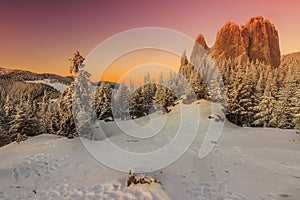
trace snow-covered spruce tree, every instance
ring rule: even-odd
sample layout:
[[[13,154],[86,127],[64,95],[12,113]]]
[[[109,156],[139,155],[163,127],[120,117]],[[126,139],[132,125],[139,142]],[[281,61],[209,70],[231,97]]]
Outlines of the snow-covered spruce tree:
[[[15,110],[15,108],[12,101],[9,96],[10,95],[7,95],[4,106],[4,111],[5,117],[9,119],[13,114]]]
[[[49,132],[55,134],[59,134],[60,126],[60,119],[59,104],[58,104],[55,102],[50,102],[48,107],[47,114],[47,115],[49,119],[49,125],[48,123]]]
[[[248,113],[245,108],[250,105],[251,100],[250,97],[251,97],[248,85],[246,85],[244,78],[245,70],[240,60],[238,63],[237,71],[233,80],[234,80],[232,84],[228,86],[227,91],[226,105],[227,111],[227,118],[234,123],[238,125],[244,125],[244,124],[246,120],[244,120],[248,117]]]
[[[294,95],[291,100],[292,102],[292,108],[293,122],[294,128],[300,130],[300,69],[294,66],[294,74],[293,72],[294,78],[293,76],[294,81],[295,91]]]
[[[270,120],[272,119],[276,104],[276,100],[275,97],[273,97],[269,88],[266,88],[266,89],[263,96],[262,97],[260,103],[254,108],[258,111],[257,112],[254,116],[254,120],[253,124],[254,126],[265,127],[270,127]]]
[[[151,113],[151,109],[153,106],[153,102],[155,97],[156,89],[156,84],[152,82],[151,81],[150,73],[147,73],[144,78],[144,85],[140,88],[142,89],[143,101],[143,110],[146,116],[147,115]]]
[[[4,115],[4,111],[2,110],[0,110],[0,133],[1,135],[3,131],[4,133],[4,129],[3,125],[5,122]]]
[[[208,91],[208,96],[211,101],[216,102],[223,102],[225,101],[224,96],[224,90],[223,79],[221,73],[219,72],[217,67],[216,67],[214,62],[209,60],[207,61],[211,63],[209,65],[210,75],[208,81],[207,79]]]
[[[299,87],[299,78],[297,78],[297,73],[290,67],[288,71],[284,85],[284,87],[280,88],[279,92],[277,96],[277,102],[275,107],[275,111],[274,111],[272,120],[270,122],[273,127],[284,128],[288,128],[288,129],[296,127],[293,120],[295,115],[297,116],[297,107],[299,106],[299,102],[297,97],[296,96],[297,90]]]
[[[45,92],[44,90],[44,95],[40,104],[40,110],[39,114],[40,122],[40,132],[43,133],[50,133],[49,123],[51,122],[47,112],[49,108],[49,101],[46,90]]]
[[[59,129],[57,133],[64,136],[73,135],[77,135],[72,109],[72,105],[73,101],[72,97],[74,88],[74,83],[71,83],[71,84],[63,93],[59,98],[56,103],[57,104],[53,107],[53,111],[58,109],[59,115],[59,121],[60,119],[59,125]],[[80,54],[79,51],[75,51],[72,57],[69,59],[70,63],[70,73],[73,74],[73,73],[76,75],[80,68],[83,63],[84,59]],[[53,124],[52,124],[54,128],[57,125]],[[57,116],[53,116],[55,120]]]
[[[95,137],[94,127],[96,119],[96,116],[94,112],[95,109],[94,104],[95,103],[93,98],[96,91],[96,87],[92,83],[90,80],[91,74],[86,71],[82,62],[77,73],[74,82],[72,99],[73,99],[72,105],[73,113],[76,125],[76,129],[80,137],[88,138],[93,140]]]
[[[142,92],[144,99],[143,104],[144,102],[143,109],[146,115],[151,114],[152,111],[155,111],[150,109],[152,109],[155,96],[156,90],[156,84],[154,83],[149,83],[151,84],[144,85],[142,88]]]
[[[294,97],[293,100],[294,107],[293,110],[293,122],[296,129],[300,130],[300,87],[300,83],[298,83],[298,87]],[[300,76],[297,77],[299,77],[298,80],[300,79]]]
[[[240,104],[244,109],[245,114],[241,120],[242,120],[242,125],[249,126],[251,126],[254,120],[254,116],[256,111],[255,108],[255,93],[254,95],[255,89],[255,84],[257,81],[256,75],[255,72],[255,68],[249,63],[251,62],[247,62],[247,67],[246,65],[245,73],[243,77],[244,91],[242,94],[243,95],[243,99],[240,100]]]
[[[255,99],[254,97],[254,107],[258,105],[262,99],[264,94],[265,86],[266,81],[265,80],[264,73],[261,73],[257,71],[256,73],[257,73],[259,77],[258,78],[257,82],[255,86],[254,95]],[[255,69],[257,69],[256,67]]]
[[[130,98],[129,95],[128,90],[124,83],[121,83],[118,88],[119,89],[115,89],[115,92],[112,94],[114,95],[112,101],[112,109],[113,117],[117,119],[125,120],[130,118],[129,105]]]
[[[79,70],[81,68],[83,61],[84,63],[85,58],[82,56],[80,54],[78,50],[76,50],[71,58],[69,59],[71,63],[70,68],[70,74],[74,73],[76,74]]]
[[[5,119],[4,115],[4,111],[2,110],[0,110],[0,146],[5,145],[7,142],[8,144],[8,141],[4,141],[2,140],[7,140],[7,136],[6,136],[7,134],[6,127],[4,127],[4,123],[5,124],[8,122]]]
[[[135,88],[134,81],[133,83],[132,79],[129,79],[129,84],[128,89],[130,94],[132,94],[134,92]]]
[[[156,88],[153,100],[153,104],[156,108],[157,109],[162,111],[163,112],[168,112],[168,108],[167,107],[172,105],[177,98],[177,96],[179,96],[183,95],[186,91],[184,87],[185,87],[185,82],[184,84],[182,75],[181,77],[175,73],[171,71],[170,72],[168,79],[164,81],[163,78],[162,73],[159,78],[158,84],[155,85]],[[150,94],[153,95],[153,94],[154,93]]]
[[[133,119],[141,117],[145,115],[143,108],[144,97],[142,93],[142,89],[140,88],[138,88],[131,94],[129,106],[130,113],[130,117]]]
[[[56,103],[58,108],[59,114],[59,119],[60,121],[59,126],[59,130],[56,132],[60,135],[67,136],[70,134],[77,135],[72,109],[72,100],[73,86],[73,82],[62,94],[59,98]]]
[[[30,111],[28,107],[28,104],[24,102],[23,102],[19,104],[17,109],[18,111],[14,118],[14,119],[11,124],[9,131],[11,135],[11,139],[15,138],[17,134],[21,134],[22,135],[24,134],[28,136],[34,136],[38,134],[39,134],[39,120],[32,114],[30,114]]]
[[[153,104],[158,110],[162,108],[161,107],[166,103],[164,103],[165,95],[164,87],[163,86],[164,82],[163,73],[161,72],[159,77],[158,80],[158,84],[156,86],[156,92],[154,97]]]
[[[97,118],[102,120],[103,119],[110,117],[112,117],[111,104],[111,100],[112,90],[109,84],[105,82],[102,82],[97,88],[95,103]]]

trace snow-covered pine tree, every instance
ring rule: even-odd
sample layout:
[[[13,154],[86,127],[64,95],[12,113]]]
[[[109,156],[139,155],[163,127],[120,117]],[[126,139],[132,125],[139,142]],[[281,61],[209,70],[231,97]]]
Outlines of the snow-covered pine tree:
[[[264,94],[261,98],[261,100],[259,104],[255,107],[256,111],[256,113],[254,116],[254,120],[253,125],[255,126],[264,127],[268,127],[272,126],[270,124],[271,119],[272,119],[276,104],[276,100],[274,96],[272,95],[270,87],[268,86],[264,92]]]
[[[236,71],[232,85],[229,85],[227,89],[227,98],[226,104],[227,112],[227,116],[229,120],[238,125],[248,125],[247,122],[248,113],[246,109],[246,107],[250,105],[249,104],[251,101],[251,95],[249,91],[248,85],[246,85],[244,78],[245,70],[244,66],[243,66],[241,61],[238,61]]]
[[[18,110],[11,124],[9,131],[11,135],[11,139],[15,138],[17,134],[21,134],[22,135],[24,134],[28,136],[34,136],[38,134],[39,134],[39,120],[34,115],[30,114],[30,111],[28,107],[27,108],[28,104],[23,101],[18,105],[17,110]]]
[[[4,106],[4,113],[6,118],[10,118],[14,112],[15,111],[13,103],[9,96],[10,95],[7,95]]]
[[[300,87],[300,83],[298,83],[298,86],[295,93],[295,97],[294,95],[292,102],[293,100],[293,105],[294,107],[292,108],[293,114],[293,121],[294,127],[299,130],[300,130]],[[298,82],[300,79],[300,75],[298,71]]]
[[[142,89],[143,101],[143,110],[145,114],[146,115],[150,114],[150,111],[153,105],[154,100],[156,91],[156,84],[151,82],[151,78],[150,73],[147,73],[144,78],[144,85],[140,88]]]
[[[156,86],[156,92],[154,97],[153,104],[156,108],[156,110],[162,109],[161,108],[162,104],[164,97],[165,99],[164,95],[163,86],[164,82],[163,73],[161,72],[158,79],[158,84]]]
[[[293,81],[294,83],[295,91],[294,95],[291,100],[292,101],[292,105],[293,125],[296,129],[300,130],[300,68],[295,67],[295,65],[293,65],[294,69],[293,77],[294,81]]]
[[[133,79],[129,79],[129,84],[128,89],[130,94],[132,94],[134,92],[135,88],[135,86],[132,80]]]
[[[110,117],[112,117],[111,104],[111,100],[112,90],[109,84],[105,82],[102,82],[97,88],[95,103],[97,118],[102,120],[103,119]]]
[[[244,115],[242,119],[242,124],[247,126],[251,126],[254,120],[255,110],[255,94],[254,96],[255,88],[255,83],[257,82],[256,77],[255,70],[254,66],[251,66],[250,62],[247,62],[247,67],[246,65],[245,73],[243,77],[243,83],[244,87],[243,90],[244,90],[241,95],[243,95],[243,97],[240,101],[240,105],[244,108]]]
[[[58,104],[54,102],[50,102],[49,107],[48,105],[47,115],[49,119],[49,125],[48,123],[49,131],[50,133],[57,134],[60,129],[60,117],[59,106]]]
[[[124,83],[121,83],[118,88],[119,89],[115,89],[115,90],[113,93],[112,105],[112,109],[113,117],[117,119],[125,120],[130,118],[129,109],[129,103],[130,99],[129,95],[128,90]]]
[[[46,90],[45,92],[44,90],[44,95],[42,99],[42,103],[41,101],[40,105],[41,103],[39,116],[40,118],[40,128],[41,133],[50,133],[49,126],[50,122],[48,114],[48,112],[47,112],[49,108],[49,100],[47,94]]]
[[[69,134],[76,135],[77,135],[72,109],[72,102],[73,104],[72,98],[74,87],[74,83],[70,83],[72,84],[65,90],[56,103],[56,106],[52,107],[55,108],[55,107],[58,109],[54,109],[51,111],[58,110],[59,114],[59,121],[60,119],[59,125],[59,129],[57,133],[64,136],[68,136]],[[82,64],[83,64],[84,58],[80,55],[79,51],[75,51],[74,55],[69,59],[70,63],[70,74],[74,73],[76,74],[79,70]],[[54,127],[54,129],[51,128],[53,132],[56,126],[55,124],[52,124],[52,127]],[[53,119],[56,119],[57,116],[53,116]]]
[[[76,121],[76,129],[80,137],[87,138],[93,140],[95,137],[94,125],[95,125],[96,116],[94,112],[95,108],[95,104],[93,97],[95,96],[96,88],[90,80],[91,74],[86,71],[83,64],[81,64],[75,78],[74,83],[72,98],[73,100],[72,104],[73,114]]]
[[[130,109],[130,117],[133,119],[141,117],[145,115],[145,113],[143,109],[144,103],[144,97],[142,93],[142,89],[141,88],[137,88],[132,94],[130,98],[129,111]]]
[[[296,92],[297,86],[298,88],[297,81],[297,80],[293,73],[294,73],[292,69],[290,68],[289,68],[284,85],[284,87],[281,87],[277,96],[277,101],[273,115],[273,117],[270,122],[270,124],[274,127],[282,128],[286,128],[291,129],[289,128],[294,128],[293,117],[293,98]]]
[[[62,95],[59,98],[56,103],[58,109],[60,122],[59,125],[59,130],[56,132],[59,134],[64,136],[68,136],[70,134],[77,135],[74,120],[72,109],[72,102],[73,86],[74,88],[73,83],[67,88],[66,88]]]
[[[83,56],[81,56],[78,50],[76,50],[73,55],[69,60],[71,62],[70,69],[70,74],[74,73],[76,74],[79,70],[80,69],[82,64],[85,59]]]
[[[202,80],[199,73],[196,72],[192,74],[191,77],[191,82],[190,80],[191,85],[193,88],[195,95],[196,93],[197,99],[203,98],[204,97],[203,92],[203,87],[200,86],[202,86],[201,81],[202,83]]]
[[[221,74],[213,61],[210,61],[209,67],[208,70],[210,70],[210,75],[207,81],[208,89],[208,94],[207,96],[211,101],[216,102],[220,102],[220,103],[225,101],[224,96],[224,88],[222,74]]]

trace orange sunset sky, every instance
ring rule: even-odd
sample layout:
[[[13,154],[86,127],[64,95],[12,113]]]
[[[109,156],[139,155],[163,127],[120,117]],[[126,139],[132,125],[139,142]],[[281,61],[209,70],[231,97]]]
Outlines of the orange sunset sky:
[[[24,1],[10,0],[0,2],[0,67],[25,69],[40,73],[54,73],[68,76],[69,59],[76,48],[80,51],[83,56],[87,56],[91,50],[104,40],[115,34],[129,29],[141,27],[162,27],[176,30],[194,38],[200,33],[204,35],[209,46],[213,45],[217,32],[226,21],[233,21],[239,24],[243,24],[249,19],[254,16],[260,15],[274,23],[279,33],[281,53],[285,54],[300,51],[300,1],[294,0],[281,1],[283,0],[221,1],[216,0],[158,1],[123,0],[117,1],[113,0],[93,1],[75,0],[71,1],[63,0],[30,0]],[[160,63],[178,69],[180,63],[178,56],[169,53],[149,50],[125,55],[114,62],[111,72],[106,74],[106,78],[115,81],[131,66],[152,63]]]

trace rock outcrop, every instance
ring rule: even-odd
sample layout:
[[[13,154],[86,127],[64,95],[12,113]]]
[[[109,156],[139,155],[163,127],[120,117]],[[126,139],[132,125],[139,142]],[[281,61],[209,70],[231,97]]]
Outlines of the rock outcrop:
[[[191,54],[191,61],[198,55],[205,51],[208,53],[217,61],[230,58],[233,59],[240,57],[243,59],[248,59],[255,62],[257,60],[271,66],[271,67],[276,68],[280,65],[280,60],[281,56],[280,54],[278,33],[274,25],[269,21],[260,16],[251,18],[245,25],[240,26],[232,22],[228,22],[218,31],[214,45],[210,49],[207,45],[204,38],[201,34],[196,37],[194,49]]]
[[[239,25],[236,24],[232,22],[227,22],[218,32],[214,46],[210,49],[210,55],[217,60],[220,59],[227,58],[225,59],[231,58],[233,59],[238,57],[242,55],[247,55],[247,49],[244,42],[242,35],[242,31]]]
[[[250,59],[250,61],[254,61],[257,59],[262,62],[276,68],[280,65],[281,53],[280,55],[279,40],[278,33],[274,25],[268,20],[266,20],[262,17],[254,17],[249,20],[245,25],[241,27],[242,31],[242,36],[244,40],[245,45],[248,51],[248,56]]]

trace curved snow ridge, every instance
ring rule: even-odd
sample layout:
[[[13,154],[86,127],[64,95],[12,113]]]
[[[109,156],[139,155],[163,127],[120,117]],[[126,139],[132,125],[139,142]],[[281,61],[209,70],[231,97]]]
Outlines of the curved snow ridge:
[[[58,82],[51,82],[51,80],[49,79],[45,79],[43,80],[27,81],[25,82],[32,83],[40,83],[48,85],[52,87],[62,93],[64,92],[64,90],[69,86]]]

